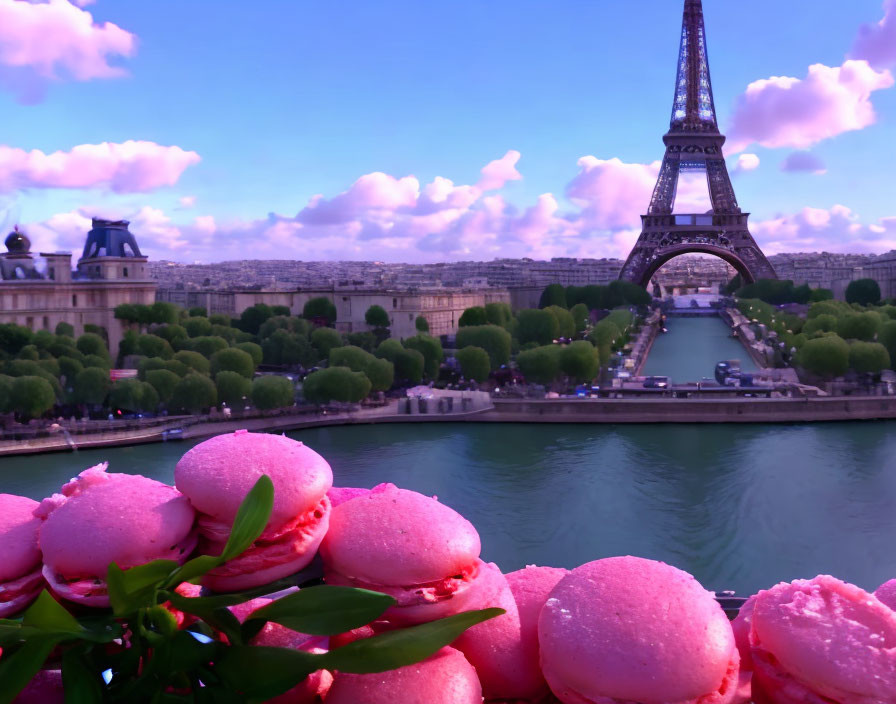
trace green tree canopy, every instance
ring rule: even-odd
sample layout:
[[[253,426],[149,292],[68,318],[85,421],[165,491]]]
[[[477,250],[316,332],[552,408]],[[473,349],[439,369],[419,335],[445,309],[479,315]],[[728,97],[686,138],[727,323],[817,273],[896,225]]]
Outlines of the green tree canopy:
[[[303,318],[283,316],[274,316],[266,321],[259,330],[258,337],[262,341],[270,336],[278,330],[284,330],[290,333],[295,333],[307,337],[311,330],[311,326],[309,322]]]
[[[105,358],[109,358],[109,353],[105,342],[102,337],[94,333],[86,333],[77,338],[76,345],[77,349],[84,355],[94,355]]]
[[[376,328],[388,328],[391,324],[388,314],[385,309],[381,306],[374,304],[369,307],[365,313],[365,321],[368,326]]]
[[[229,326],[214,324],[213,323],[210,335],[220,337],[228,341],[228,343],[232,343],[236,341],[240,335],[249,335],[249,337],[254,339],[254,335],[245,332]]]
[[[241,350],[249,354],[253,361],[253,363],[256,367],[263,362],[263,351],[261,346],[253,342],[240,342],[234,345],[235,349]]]
[[[455,356],[457,360],[464,378],[481,383],[488,379],[491,368],[490,359],[488,354],[484,349],[474,346],[467,346],[457,351]]]
[[[146,381],[146,376],[150,371],[164,369],[166,368],[166,360],[159,357],[143,357],[137,362],[138,378],[142,381]]]
[[[488,323],[486,308],[479,306],[468,308],[463,312],[458,321],[458,327],[482,326]]]
[[[56,395],[53,387],[46,379],[36,376],[21,376],[13,379],[10,386],[9,397],[9,402],[12,410],[24,420],[40,417],[54,407],[56,402]]]
[[[586,328],[587,323],[589,319],[589,308],[583,303],[576,303],[570,310],[570,314],[572,315],[576,332],[583,332]]]
[[[517,318],[518,322],[517,335],[521,345],[530,342],[534,342],[541,346],[550,344],[559,334],[559,323],[556,316],[547,310],[526,309],[518,311]]]
[[[575,322],[571,313],[567,310],[558,306],[548,306],[545,310],[553,314],[557,320],[558,324],[558,335],[567,338],[572,338],[575,334]]]
[[[358,347],[349,345],[331,349],[329,356],[329,367],[340,366],[347,367],[353,371],[365,371],[368,366],[376,357],[372,354]]]
[[[114,317],[126,323],[134,323],[143,322],[140,309],[137,305],[129,303],[124,303],[115,307],[114,312]]]
[[[81,372],[84,368],[79,360],[66,356],[62,356],[57,359],[60,369],[60,375],[65,378],[68,385],[72,385],[77,374]]]
[[[492,369],[496,369],[509,362],[512,344],[510,333],[505,329],[492,325],[484,325],[459,329],[456,340],[458,350],[470,346],[475,346],[485,350],[489,356]],[[552,320],[556,320],[550,313],[546,313]]]
[[[377,347],[374,353],[376,357],[386,359],[394,363],[397,356],[404,348],[402,344],[396,339],[388,339],[380,343]]]
[[[11,391],[14,378],[6,375],[0,374],[0,414],[5,414],[13,411],[12,402]]]
[[[303,383],[303,394],[307,402],[318,404],[325,404],[333,401],[346,402],[358,402],[362,400],[369,394],[371,387],[370,381],[363,372],[354,372],[345,367],[332,367],[314,372],[306,377]]]
[[[55,330],[55,334],[58,336],[64,336],[70,338],[74,338],[74,327],[70,324],[66,322],[62,321],[57,324]]]
[[[75,403],[91,406],[99,406],[104,403],[111,383],[109,377],[108,371],[95,367],[87,367],[74,378],[72,398]]]
[[[651,295],[642,287],[631,282],[620,280],[616,280],[611,282],[607,287],[607,307],[613,308],[624,305],[649,305],[653,300]]]
[[[29,328],[11,323],[6,324],[0,324],[0,351],[9,355],[16,355],[22,348],[31,343],[33,335]]]
[[[864,278],[850,282],[845,291],[845,298],[847,303],[856,303],[860,305],[869,305],[878,303],[881,299],[881,291],[879,285],[874,279],[868,278]]]
[[[337,331],[331,328],[321,327],[316,329],[311,333],[310,340],[312,345],[318,354],[318,359],[324,359],[328,357],[331,350],[344,344],[342,337]]]
[[[285,329],[278,329],[265,339],[262,344],[263,356],[263,363],[278,366],[291,366],[300,365],[306,367],[313,365],[319,358],[318,353],[313,349],[311,344],[305,335],[289,332]]]
[[[139,336],[136,341],[138,352],[142,355],[150,357],[159,357],[163,359],[171,359],[174,355],[174,351],[168,341],[159,336],[152,334],[145,334]]]
[[[802,332],[810,336],[817,332],[829,332],[836,331],[838,326],[838,320],[835,316],[828,314],[822,314],[807,320],[803,327]]]
[[[507,303],[497,302],[492,302],[485,305],[486,320],[488,324],[491,324],[506,328],[511,322],[513,318],[512,312],[510,307]]]
[[[549,284],[544,290],[541,295],[539,303],[539,308],[546,308],[553,305],[559,306],[565,308],[567,307],[566,290],[561,284]]]
[[[206,410],[217,404],[217,392],[215,384],[210,378],[195,373],[191,373],[181,378],[174,390],[169,406],[170,408],[192,414],[196,414]]]
[[[261,325],[274,315],[273,309],[269,305],[262,303],[258,303],[242,311],[239,328],[254,335],[259,333]]]
[[[295,388],[293,382],[283,376],[267,375],[255,379],[252,383],[250,394],[253,403],[259,410],[268,410],[292,406],[295,398]]]
[[[808,320],[823,314],[832,315],[838,318],[845,313],[851,312],[850,307],[839,301],[830,300],[813,303],[810,307],[807,314]]]
[[[408,349],[402,348],[393,361],[395,377],[400,380],[412,384],[418,384],[422,381],[424,370],[424,357],[419,351],[412,349]]]
[[[272,311],[274,316],[290,316],[291,312],[289,307],[284,305],[272,305]]]
[[[849,360],[850,348],[848,343],[837,335],[831,335],[825,337],[810,339],[800,348],[797,357],[798,363],[808,371],[824,378],[830,378],[842,376],[849,369]]]
[[[395,369],[394,364],[388,360],[384,359],[374,358],[370,363],[364,372],[370,381],[372,391],[386,391],[390,389],[394,383]]]
[[[890,356],[891,362],[896,360],[896,319],[883,323],[878,332],[878,341],[885,346]]]
[[[177,359],[164,360],[164,369],[173,373],[179,377],[185,376],[192,371],[195,371],[192,368]]]
[[[189,317],[182,322],[182,326],[186,331],[189,337],[193,338],[210,335],[212,324],[207,317]]]
[[[190,307],[187,312],[188,316],[193,317],[207,317],[208,315],[207,308],[199,306]]]
[[[369,352],[373,352],[378,345],[377,337],[371,331],[360,331],[358,332],[349,333],[345,335],[345,340],[348,345],[359,347]]]
[[[136,379],[123,379],[114,382],[109,390],[108,405],[113,409],[137,413],[154,411],[159,403],[159,396],[152,384]]]
[[[855,372],[877,374],[890,367],[891,359],[887,349],[882,343],[856,341],[850,345],[849,356],[849,365]]]
[[[198,352],[189,350],[184,350],[177,352],[174,356],[174,360],[179,362],[191,369],[202,375],[208,375],[210,368],[210,364],[208,359]]]
[[[230,406],[242,408],[245,403],[244,399],[249,398],[251,394],[252,382],[244,376],[236,372],[225,370],[218,373],[215,377],[215,381],[218,403],[224,403]]]
[[[217,352],[229,348],[227,340],[217,336],[201,336],[191,339],[189,349],[196,352],[209,359]]]
[[[173,395],[175,389],[181,378],[179,375],[167,369],[156,369],[146,372],[146,382],[154,388],[161,403],[167,405],[170,401]]]
[[[95,367],[103,369],[107,373],[111,366],[110,360],[108,356],[101,356],[94,354],[89,354],[84,356],[82,364],[83,363],[85,367]]]
[[[429,324],[427,320],[424,316],[420,315],[415,318],[415,327],[418,332],[424,333],[428,333],[430,329]]]
[[[440,366],[444,358],[444,353],[440,341],[428,335],[422,334],[404,340],[403,344],[406,348],[416,350],[422,354],[424,358],[424,373],[427,378],[434,380],[438,379]]]
[[[245,351],[235,348],[228,348],[217,352],[213,354],[210,360],[210,369],[212,376],[216,376],[219,372],[227,370],[236,372],[249,379],[253,377],[255,370],[255,364],[251,356]]]
[[[584,383],[593,380],[599,370],[600,364],[598,351],[589,341],[576,341],[563,348],[560,354],[560,365],[563,372],[577,382]]]
[[[151,305],[151,322],[159,324],[174,324],[178,322],[180,318],[180,308],[174,304],[160,301],[157,301]]]
[[[881,323],[881,317],[876,313],[871,311],[862,313],[850,313],[842,316],[838,321],[836,330],[839,336],[846,340],[852,339],[864,341],[868,341],[873,340]]]
[[[17,359],[36,361],[41,358],[37,346],[33,344],[29,344],[22,348],[17,355]]]
[[[518,356],[517,361],[520,371],[529,382],[545,385],[549,384],[556,380],[560,372],[560,347],[553,345],[547,345],[521,352]]]
[[[304,306],[302,317],[312,322],[317,325],[329,326],[336,322],[337,316],[337,309],[331,300],[326,297],[311,298]]]

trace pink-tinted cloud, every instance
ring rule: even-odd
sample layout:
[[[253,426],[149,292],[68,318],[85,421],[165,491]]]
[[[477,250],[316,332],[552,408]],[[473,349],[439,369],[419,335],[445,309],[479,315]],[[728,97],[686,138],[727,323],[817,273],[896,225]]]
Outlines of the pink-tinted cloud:
[[[781,170],[787,172],[806,172],[819,175],[826,173],[827,169],[825,163],[817,156],[811,152],[807,151],[797,151],[789,154],[781,164]]]
[[[196,152],[184,150],[178,146],[163,146],[153,142],[129,140],[123,143],[81,144],[66,152],[59,151],[47,154],[39,150],[26,151],[21,149],[0,145],[0,191],[34,188],[83,188],[104,187],[118,193],[141,192],[175,184],[188,166],[199,162],[200,158]]]
[[[733,174],[756,170],[760,165],[760,159],[757,154],[745,153],[739,155],[732,171]]]
[[[649,164],[626,163],[617,158],[603,160],[590,155],[578,159],[580,171],[566,187],[566,196],[582,209],[581,218],[594,228],[610,230],[630,227],[639,223],[639,215],[646,212],[659,171],[660,161]]]
[[[861,27],[850,54],[851,58],[863,59],[876,68],[887,68],[896,65],[896,0],[884,0],[884,17],[876,24],[866,24]]]
[[[847,60],[841,67],[830,67],[820,64],[811,65],[805,78],[775,77],[752,82],[736,102],[729,134],[729,148],[735,153],[754,143],[771,148],[787,147],[805,149],[821,141],[846,132],[863,129],[876,122],[876,114],[870,98],[873,92],[890,87],[895,83],[893,77],[888,70],[877,71],[863,60]]]
[[[855,212],[843,205],[836,205],[829,209],[806,207],[794,214],[783,215],[754,223],[751,229],[759,244],[767,254],[787,252],[804,252],[823,251],[845,253],[882,253],[896,248],[896,218],[885,218],[875,223],[865,224]]]
[[[502,158],[492,161],[481,169],[481,178],[477,185],[480,190],[485,191],[498,190],[504,187],[508,181],[519,180],[523,177],[515,167],[521,156],[520,152],[513,150],[509,150]]]
[[[29,70],[36,76],[44,79],[71,78],[79,81],[122,76],[125,72],[121,67],[114,65],[112,61],[133,55],[136,48],[136,36],[112,23],[95,23],[90,12],[81,9],[87,2],[72,3],[67,0],[51,0],[35,3],[24,0],[0,0],[0,65]]]

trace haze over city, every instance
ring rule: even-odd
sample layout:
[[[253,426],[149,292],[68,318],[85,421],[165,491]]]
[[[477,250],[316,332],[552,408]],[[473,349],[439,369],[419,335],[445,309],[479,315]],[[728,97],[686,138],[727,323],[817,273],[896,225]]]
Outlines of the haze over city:
[[[427,262],[514,257],[626,257],[637,237],[662,158],[678,45],[679,2],[571,3],[500,2],[452,5],[391,2],[342,6],[271,1],[262,9],[239,3],[170,2],[136,3],[0,0],[0,99],[5,123],[0,148],[0,222],[25,227],[37,250],[80,250],[92,215],[130,219],[149,258],[207,262],[235,259],[369,260]],[[896,248],[896,222],[891,169],[896,141],[896,1],[800,3],[749,3],[706,2],[716,108],[735,187],[757,242],[767,254],[804,251],[879,253]],[[706,196],[685,182],[679,198],[696,212]]]

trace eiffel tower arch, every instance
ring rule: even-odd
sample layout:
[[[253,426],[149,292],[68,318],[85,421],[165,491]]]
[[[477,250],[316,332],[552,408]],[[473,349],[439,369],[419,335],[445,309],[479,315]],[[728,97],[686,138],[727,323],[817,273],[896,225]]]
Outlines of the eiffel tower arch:
[[[702,0],[685,0],[675,94],[669,130],[663,138],[666,150],[656,185],[646,215],[642,215],[642,231],[620,274],[620,279],[646,286],[657,270],[670,259],[685,253],[703,253],[717,256],[731,264],[748,284],[762,278],[777,278],[773,268],[749,232],[748,217],[739,207],[725,162],[722,149],[725,139],[718,128],[710,78]],[[680,175],[687,172],[705,172],[712,209],[702,214],[673,214]]]

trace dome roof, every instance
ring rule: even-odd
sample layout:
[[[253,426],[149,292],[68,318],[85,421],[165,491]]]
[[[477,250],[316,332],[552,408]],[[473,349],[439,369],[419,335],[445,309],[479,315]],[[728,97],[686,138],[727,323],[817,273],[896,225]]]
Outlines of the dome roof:
[[[9,233],[5,241],[5,246],[10,253],[15,253],[17,254],[30,252],[31,242],[27,236],[16,228],[13,232]]]

